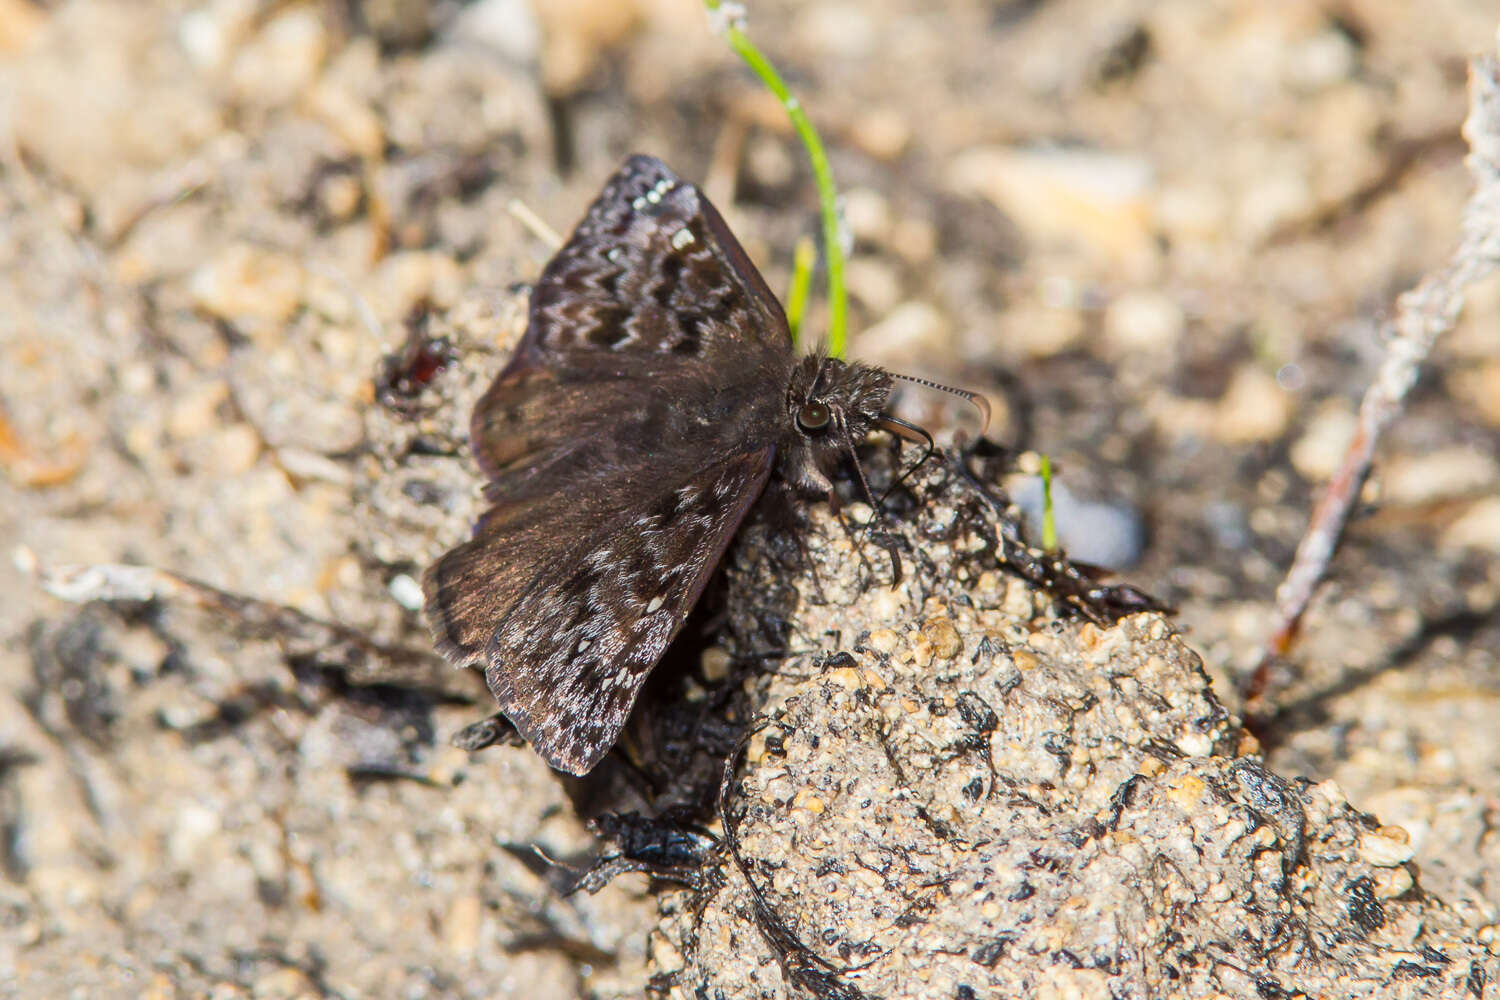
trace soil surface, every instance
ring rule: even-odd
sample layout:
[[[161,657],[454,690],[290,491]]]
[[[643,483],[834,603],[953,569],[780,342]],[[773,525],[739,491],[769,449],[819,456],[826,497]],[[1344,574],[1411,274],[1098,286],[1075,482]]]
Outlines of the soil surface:
[[[659,898],[634,874],[593,895],[558,893],[599,850],[585,818],[651,798],[613,770],[584,781],[562,780],[526,749],[455,750],[448,738],[493,710],[482,682],[431,657],[415,580],[478,513],[477,475],[461,445],[469,409],[524,325],[524,289],[551,252],[511,203],[565,232],[627,153],[650,152],[704,187],[775,289],[787,288],[795,242],[817,231],[812,175],[782,112],[727,49],[694,0],[301,2],[0,2],[0,593],[0,992],[18,996],[637,996],[662,958],[647,953]],[[1462,162],[1465,59],[1496,44],[1493,4],[1369,1],[1270,5],[1243,0],[752,3],[747,30],[780,67],[823,134],[845,200],[854,357],[985,393],[994,405],[993,439],[1051,456],[1075,505],[1063,541],[1178,609],[1174,619],[1227,708],[1267,629],[1273,594],[1381,357],[1374,331],[1396,295],[1449,257],[1469,184]],[[1442,342],[1383,449],[1362,512],[1294,651],[1277,716],[1260,735],[1271,768],[1404,830],[1410,869],[1473,941],[1496,948],[1500,900],[1500,281],[1475,288],[1459,329]],[[973,420],[960,401],[908,393],[902,413],[935,429]],[[444,340],[453,354],[391,363],[411,338]],[[151,569],[82,575],[68,567],[118,564]]]

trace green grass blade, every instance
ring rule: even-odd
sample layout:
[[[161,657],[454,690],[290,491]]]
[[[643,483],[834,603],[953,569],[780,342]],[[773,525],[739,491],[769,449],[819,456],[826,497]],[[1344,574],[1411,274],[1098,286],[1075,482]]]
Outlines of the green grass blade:
[[[817,253],[812,238],[804,237],[798,241],[794,253],[794,268],[791,282],[786,301],[786,314],[794,345],[799,342],[800,329],[805,315]]]
[[[1042,548],[1049,553],[1056,552],[1059,548],[1055,521],[1052,488],[1052,463],[1048,454],[1040,454],[1040,471],[1043,487],[1043,515]]]
[[[837,204],[836,190],[830,165],[818,133],[776,69],[742,31],[742,17],[735,17],[723,6],[723,0],[703,0],[709,11],[722,16],[724,34],[731,47],[781,103],[805,148],[814,173],[819,196],[827,277],[829,310],[828,349],[831,356],[842,359],[847,353],[847,299],[844,284],[844,259]]]

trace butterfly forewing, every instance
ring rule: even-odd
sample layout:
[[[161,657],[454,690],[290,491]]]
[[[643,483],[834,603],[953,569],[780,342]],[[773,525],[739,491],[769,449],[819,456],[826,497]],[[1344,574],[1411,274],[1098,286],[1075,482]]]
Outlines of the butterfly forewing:
[[[551,472],[596,462],[602,449],[621,462],[616,446],[654,440],[666,420],[691,412],[681,405],[683,392],[696,388],[709,399],[727,386],[744,388],[746,397],[775,405],[792,363],[792,345],[783,311],[712,205],[693,187],[653,158],[635,155],[613,176],[574,233],[547,265],[531,294],[528,329],[516,354],[476,408],[470,433],[476,456],[496,495],[538,484],[551,489]],[[714,428],[717,435],[765,424],[744,419]]]
[[[785,395],[794,361],[784,313],[717,213],[699,191],[652,158],[636,156],[623,165],[546,268],[532,293],[528,329],[515,355],[474,409],[470,439],[493,505],[470,540],[441,558],[424,577],[428,614],[442,652],[459,663],[481,662],[502,709],[551,764],[574,773],[586,773],[614,742],[647,674],[680,626],[745,514],[764,487],[778,442],[786,432]]]
[[[790,353],[791,341],[781,307],[711,204],[698,191],[654,158],[634,155],[615,173],[567,242],[546,266],[532,294],[528,329],[516,361],[554,367],[575,351],[713,359],[737,342]]]

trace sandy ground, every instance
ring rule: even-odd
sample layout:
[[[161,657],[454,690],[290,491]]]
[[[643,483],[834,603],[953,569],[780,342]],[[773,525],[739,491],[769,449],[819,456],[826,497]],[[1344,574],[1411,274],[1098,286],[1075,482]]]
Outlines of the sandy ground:
[[[656,904],[639,879],[563,900],[531,853],[587,858],[593,785],[563,784],[523,749],[469,755],[447,747],[448,735],[487,712],[480,686],[428,659],[410,584],[475,513],[473,471],[428,444],[453,441],[521,316],[512,286],[535,277],[548,249],[506,210],[513,198],[564,230],[624,154],[651,151],[703,185],[777,289],[786,287],[793,243],[815,227],[810,174],[778,111],[720,44],[691,0],[439,3],[0,3],[0,763],[0,988],[19,996],[639,995]],[[1491,4],[1173,2],[753,3],[750,30],[788,75],[828,140],[855,246],[849,272],[857,357],[985,391],[997,405],[996,438],[1053,455],[1073,493],[1138,513],[1145,528],[1128,579],[1168,600],[1226,700],[1264,633],[1270,598],[1380,355],[1374,326],[1397,294],[1450,253],[1468,183],[1463,167],[1464,59],[1496,42]],[[1355,804],[1408,831],[1422,879],[1485,941],[1499,919],[1500,699],[1500,283],[1488,283],[1433,360],[1384,450],[1368,506],[1308,622],[1282,715],[1267,735],[1273,768],[1341,785]],[[243,616],[166,599],[110,608],[64,604],[37,585],[37,571],[98,562],[154,566],[356,630],[380,655],[342,656],[336,637],[245,625]],[[380,403],[374,380],[421,307],[464,354],[413,416]],[[950,404],[922,397],[913,415],[939,424]]]

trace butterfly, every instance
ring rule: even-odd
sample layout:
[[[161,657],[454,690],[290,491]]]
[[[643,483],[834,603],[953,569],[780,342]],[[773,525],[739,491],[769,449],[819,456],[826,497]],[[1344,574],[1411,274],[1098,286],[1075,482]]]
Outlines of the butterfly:
[[[552,767],[577,775],[589,773],[615,743],[648,674],[678,632],[743,520],[774,474],[802,491],[828,492],[836,465],[882,418],[893,376],[877,367],[812,354],[798,358],[782,307],[706,196],[654,158],[636,154],[620,166],[533,286],[524,338],[473,410],[469,439],[490,505],[469,539],[446,553],[424,573],[425,608],[438,650],[455,664],[480,666],[501,710]]]

